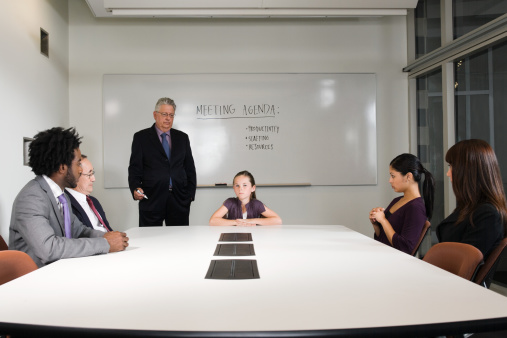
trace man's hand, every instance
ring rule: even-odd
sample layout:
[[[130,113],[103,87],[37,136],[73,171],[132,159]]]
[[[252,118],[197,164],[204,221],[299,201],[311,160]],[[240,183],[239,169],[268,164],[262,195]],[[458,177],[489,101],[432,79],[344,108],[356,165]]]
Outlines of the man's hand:
[[[117,231],[111,231],[113,232],[108,232],[104,234],[104,238],[109,242],[110,248],[109,252],[116,252],[125,250],[125,248],[129,245],[128,241],[129,239],[126,235],[126,233]]]
[[[134,195],[133,195],[135,200],[142,200],[144,197],[144,193],[143,189],[139,188],[136,188],[134,191]],[[142,193],[139,193],[140,192]]]

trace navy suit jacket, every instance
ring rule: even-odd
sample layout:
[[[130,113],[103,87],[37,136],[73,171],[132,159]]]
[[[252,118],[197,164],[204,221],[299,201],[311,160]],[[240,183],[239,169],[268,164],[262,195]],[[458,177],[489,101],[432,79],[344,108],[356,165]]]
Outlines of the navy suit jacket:
[[[94,229],[86,213],[79,203],[74,197],[71,193],[66,193],[71,202],[72,210],[74,214],[82,223],[88,227]],[[105,224],[109,231],[113,231],[110,226],[103,209],[100,203],[97,199],[90,195],[89,196],[93,203],[99,214],[102,218]]]

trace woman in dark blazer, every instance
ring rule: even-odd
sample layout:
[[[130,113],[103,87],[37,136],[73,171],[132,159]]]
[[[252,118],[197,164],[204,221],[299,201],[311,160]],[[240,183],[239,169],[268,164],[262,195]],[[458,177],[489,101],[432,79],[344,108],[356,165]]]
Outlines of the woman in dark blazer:
[[[457,206],[453,213],[437,226],[437,236],[440,242],[459,242],[473,245],[483,253],[485,259],[504,237],[507,224],[507,205],[500,170],[496,156],[490,145],[485,140],[471,139],[458,142],[448,150],[445,159],[449,166],[447,175],[451,180]]]

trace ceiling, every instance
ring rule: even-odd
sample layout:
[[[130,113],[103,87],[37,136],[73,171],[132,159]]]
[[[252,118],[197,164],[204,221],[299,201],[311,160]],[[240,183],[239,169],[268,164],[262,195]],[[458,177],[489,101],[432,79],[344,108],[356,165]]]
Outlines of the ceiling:
[[[333,17],[358,17],[398,15],[406,15],[408,10],[416,7],[418,0],[85,0],[96,18],[122,18],[126,17],[143,18],[159,17],[174,18],[178,17],[191,18],[278,18]]]

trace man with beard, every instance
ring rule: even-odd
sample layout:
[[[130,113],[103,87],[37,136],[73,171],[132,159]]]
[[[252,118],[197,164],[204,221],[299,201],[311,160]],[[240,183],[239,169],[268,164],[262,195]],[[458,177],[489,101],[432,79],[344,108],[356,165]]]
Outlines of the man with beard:
[[[124,250],[128,245],[128,238],[125,233],[116,231],[106,233],[86,227],[72,214],[69,197],[64,194],[64,188],[75,188],[82,171],[81,166],[80,137],[73,128],[65,129],[58,127],[37,133],[29,147],[29,165],[37,176],[26,184],[17,196],[13,204],[10,227],[9,242],[9,249],[22,251],[28,254],[39,267],[43,266],[63,258],[80,257]]]

